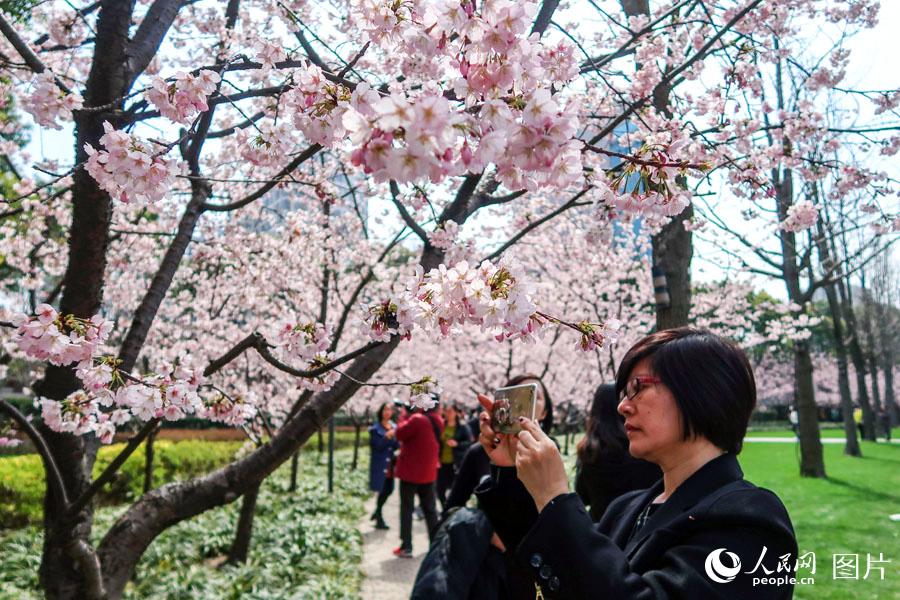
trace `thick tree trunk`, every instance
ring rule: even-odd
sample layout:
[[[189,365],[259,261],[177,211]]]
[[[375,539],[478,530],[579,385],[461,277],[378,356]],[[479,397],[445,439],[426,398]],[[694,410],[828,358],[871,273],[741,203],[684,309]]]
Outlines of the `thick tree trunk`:
[[[659,233],[653,236],[652,241],[653,264],[659,269],[666,280],[669,297],[668,304],[657,303],[656,308],[656,329],[661,330],[679,327],[687,325],[691,304],[691,282],[690,269],[693,251],[692,242],[692,232],[684,229],[684,222],[693,217],[693,205],[688,208],[665,225]],[[663,115],[672,116],[669,100],[671,92],[671,85],[664,83],[654,88],[652,96],[652,106]],[[620,0],[623,11],[629,17],[644,15],[650,17],[650,0]],[[685,184],[683,178],[678,179],[679,186]]]
[[[862,456],[853,415],[853,407],[850,387],[847,351],[844,341],[838,300],[836,291],[833,284],[825,287],[832,319],[838,371],[838,379],[842,417],[845,436],[844,454],[858,457]]]
[[[241,564],[247,561],[250,546],[252,538],[252,530],[260,484],[253,486],[248,490],[244,494],[235,534],[232,545],[229,551],[226,563],[231,564]]]
[[[853,415],[853,406],[849,380],[847,351],[845,343],[840,305],[835,284],[831,283],[824,286],[832,321],[833,333],[835,345],[841,408],[845,439],[844,455],[862,457]],[[827,272],[832,271],[835,263],[830,253],[824,225],[820,220],[818,226],[818,237],[817,248],[823,269]]]
[[[801,462],[801,476],[812,477],[826,477],[822,453],[822,446],[819,433],[817,409],[814,393],[812,362],[807,342],[795,342],[795,371],[800,438]]]
[[[798,425],[801,455],[800,476],[815,477],[826,477],[814,391],[812,363],[807,343],[797,341],[794,346],[795,362],[795,387],[797,394]],[[789,299],[793,302],[802,306],[805,302],[800,282],[800,276],[795,233],[785,230],[779,230],[779,237],[782,259],[782,276],[785,283]],[[776,191],[777,213],[781,222],[788,217],[788,209],[793,205],[794,197],[792,170],[774,168],[772,172],[772,182]],[[777,68],[778,73],[779,107],[783,102],[781,91],[780,63]],[[790,154],[790,141],[783,138],[784,149]]]
[[[866,379],[866,365],[865,356],[859,341],[859,332],[850,293],[849,286],[844,280],[839,280],[837,285],[841,300],[842,311],[848,334],[848,347],[853,365],[854,363],[858,402],[862,411],[863,439],[870,441],[875,441],[875,418],[870,401]]]
[[[112,209],[110,198],[82,168],[73,173],[72,200],[72,221],[69,228],[68,261],[63,283],[59,312],[87,319],[100,311]],[[44,541],[39,580],[48,600],[103,597],[98,559],[89,545],[94,509],[89,505],[74,515],[65,514],[48,485],[44,506]],[[98,106],[115,103],[114,109],[121,109],[121,98],[128,89],[126,45],[134,2],[105,2],[99,13],[96,28],[96,47],[87,83],[82,94],[85,106]],[[55,433],[42,426],[41,430],[63,476],[69,498],[77,498],[89,487],[97,448],[96,439]],[[105,120],[117,125],[120,121],[114,111],[75,112],[75,164],[86,161],[85,143],[98,147]],[[52,367],[46,369],[43,380],[35,385],[35,394],[60,401],[80,387],[72,368]]]
[[[884,301],[880,301],[875,304],[875,312],[878,325],[878,332],[881,349],[879,358],[884,380],[884,407],[888,414],[890,425],[895,427],[900,421],[900,407],[897,406],[893,378],[895,340],[898,324],[885,307]]]
[[[868,290],[864,287],[862,291],[863,313],[863,330],[866,341],[866,349],[865,356],[871,379],[873,410],[876,420],[876,429],[882,411],[881,398],[878,379],[878,362],[876,357],[878,353],[877,342],[873,330],[872,320],[873,318],[873,301],[871,295]]]
[[[689,206],[686,210],[666,224],[660,233],[654,236],[652,240],[654,264],[661,270],[666,279],[669,296],[669,305],[656,304],[656,330],[663,330],[687,325],[691,306],[691,284],[690,267],[693,253],[692,240],[692,233],[684,228],[684,222],[693,217],[693,207]]]

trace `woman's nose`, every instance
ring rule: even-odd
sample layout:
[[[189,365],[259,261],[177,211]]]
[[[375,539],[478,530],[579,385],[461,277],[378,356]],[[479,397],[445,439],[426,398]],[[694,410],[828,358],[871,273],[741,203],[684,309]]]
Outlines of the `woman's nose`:
[[[624,399],[620,401],[617,407],[618,413],[623,416],[628,416],[634,412],[632,403],[628,399]]]

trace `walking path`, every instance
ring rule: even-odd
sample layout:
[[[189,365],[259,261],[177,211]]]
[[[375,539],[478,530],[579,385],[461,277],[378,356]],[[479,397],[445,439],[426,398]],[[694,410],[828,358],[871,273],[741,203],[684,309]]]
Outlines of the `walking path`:
[[[413,519],[413,558],[409,559],[396,558],[391,551],[400,545],[399,538],[399,490],[397,489],[389,498],[383,510],[383,517],[390,527],[390,530],[375,530],[373,521],[368,520],[374,509],[376,497],[374,494],[366,503],[366,512],[359,526],[363,539],[363,553],[362,566],[364,577],[361,596],[362,600],[404,600],[408,599],[420,564],[428,549],[427,529],[424,521]]]

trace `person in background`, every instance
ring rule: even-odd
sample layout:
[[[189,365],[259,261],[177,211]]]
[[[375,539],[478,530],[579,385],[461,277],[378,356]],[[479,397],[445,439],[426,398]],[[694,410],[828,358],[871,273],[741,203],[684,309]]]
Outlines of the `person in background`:
[[[481,406],[477,406],[472,410],[470,412],[467,421],[467,425],[474,438],[477,438],[480,426],[479,423],[479,414],[481,410]]]
[[[427,410],[415,409],[407,418],[398,423],[396,437],[400,444],[400,450],[395,469],[395,477],[400,480],[400,531],[401,545],[393,551],[394,555],[403,558],[412,558],[412,522],[415,496],[418,496],[428,529],[429,541],[433,538],[438,522],[435,497],[435,484],[438,468],[438,457],[441,435],[444,428],[443,420],[436,409]]]
[[[456,473],[468,448],[473,443],[474,437],[467,425],[460,417],[464,415],[457,404],[448,404],[444,406],[443,414],[445,426],[441,436],[441,444],[439,452],[440,465],[437,477],[436,488],[437,495],[442,511],[446,508],[447,493],[451,487]]]
[[[624,419],[617,411],[619,400],[613,384],[603,384],[596,389],[587,419],[585,437],[577,444],[575,490],[585,505],[590,507],[589,513],[594,522],[598,521],[612,501],[626,492],[648,488],[662,477],[662,472],[658,466],[652,463],[632,457],[628,451],[629,442],[624,429]]]
[[[799,436],[799,414],[795,406],[791,406],[789,412],[789,420],[791,428],[795,436]]]
[[[858,406],[853,409],[853,418],[857,428],[860,439],[864,439],[864,429],[862,413],[862,409]]]
[[[369,427],[370,445],[370,455],[369,486],[370,490],[378,493],[375,510],[370,519],[375,521],[375,529],[389,529],[382,516],[382,510],[386,501],[393,491],[394,487],[393,477],[388,477],[387,472],[390,468],[393,455],[398,446],[396,438],[396,430],[392,418],[394,411],[392,404],[385,402],[380,405],[376,414],[376,422]]]

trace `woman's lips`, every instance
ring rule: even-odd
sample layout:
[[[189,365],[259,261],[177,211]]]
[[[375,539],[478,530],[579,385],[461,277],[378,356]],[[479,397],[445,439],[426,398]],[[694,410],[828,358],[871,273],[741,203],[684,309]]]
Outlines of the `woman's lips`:
[[[626,434],[633,433],[639,431],[640,431],[640,429],[634,426],[629,424],[625,424],[625,430]]]

